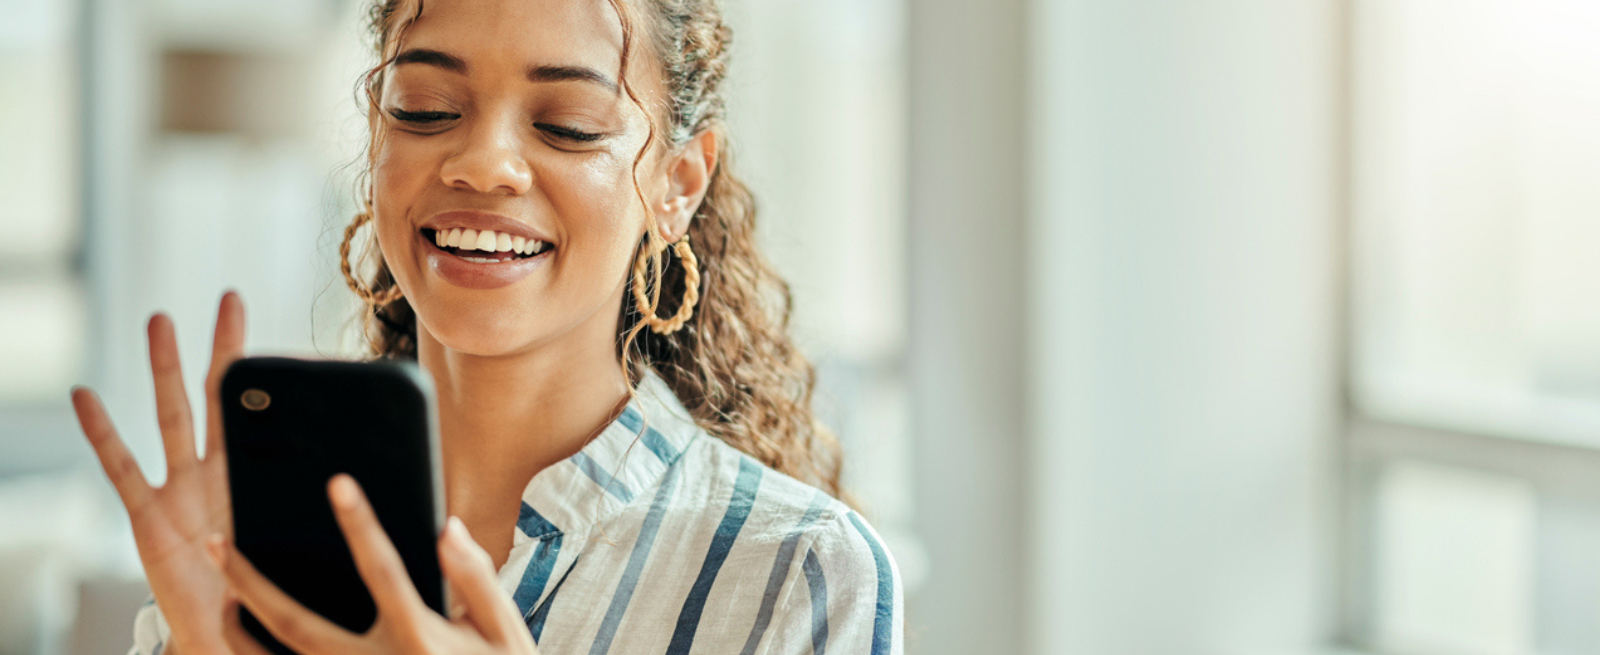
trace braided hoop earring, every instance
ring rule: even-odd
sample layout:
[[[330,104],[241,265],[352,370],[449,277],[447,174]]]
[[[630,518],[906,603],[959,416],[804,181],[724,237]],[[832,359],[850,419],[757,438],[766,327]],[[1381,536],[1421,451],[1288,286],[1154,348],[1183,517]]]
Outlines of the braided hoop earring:
[[[340,270],[349,288],[366,303],[376,308],[382,307],[396,301],[403,295],[397,284],[379,293],[370,289],[356,279],[350,261],[350,253],[353,239],[360,227],[372,220],[369,212],[360,212],[345,230],[343,240],[340,246]]]
[[[681,329],[693,315],[693,311],[699,299],[699,285],[700,277],[697,259],[689,245],[689,238],[687,233],[672,246],[685,268],[685,292],[680,307],[674,316],[664,319],[655,315],[655,307],[651,306],[645,290],[646,272],[649,256],[637,258],[635,263],[633,291],[637,309],[642,317],[642,321],[658,334],[669,335]]]

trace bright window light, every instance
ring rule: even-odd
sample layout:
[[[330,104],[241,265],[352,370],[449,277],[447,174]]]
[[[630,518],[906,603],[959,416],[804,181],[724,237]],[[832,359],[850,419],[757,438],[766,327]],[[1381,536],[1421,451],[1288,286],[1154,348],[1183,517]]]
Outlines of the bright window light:
[[[1600,4],[1575,0],[1361,0],[1356,6],[1353,137],[1355,309],[1354,390],[1359,409],[1374,417],[1458,431],[1600,447],[1600,37]]]

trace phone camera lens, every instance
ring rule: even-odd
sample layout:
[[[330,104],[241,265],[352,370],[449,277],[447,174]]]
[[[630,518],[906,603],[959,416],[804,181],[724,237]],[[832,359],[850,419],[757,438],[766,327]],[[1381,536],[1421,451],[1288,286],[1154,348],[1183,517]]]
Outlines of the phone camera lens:
[[[270,395],[264,391],[259,389],[247,389],[241,396],[241,404],[247,409],[253,411],[261,411],[267,408],[271,401]]]

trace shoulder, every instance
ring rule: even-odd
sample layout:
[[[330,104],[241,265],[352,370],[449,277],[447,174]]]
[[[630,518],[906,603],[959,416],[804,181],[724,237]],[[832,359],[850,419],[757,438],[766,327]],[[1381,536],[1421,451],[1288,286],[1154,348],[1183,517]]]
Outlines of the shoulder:
[[[768,579],[767,585],[730,585],[777,596],[774,621],[790,621],[796,639],[821,639],[823,645],[847,645],[846,652],[896,653],[901,650],[902,585],[898,566],[879,534],[860,513],[819,489],[769,467],[688,421],[678,404],[655,407],[657,415],[671,417],[663,429],[683,431],[687,445],[658,496],[671,498],[666,524],[685,527],[677,532],[686,557],[693,559],[707,543],[719,567],[741,580]]]
[[[775,470],[710,433],[697,422],[661,378],[651,370],[639,384],[639,413],[645,426],[638,431],[647,437],[657,431],[667,443],[682,444],[656,488],[677,497],[671,502],[673,511],[703,514],[708,520],[715,521],[724,516],[739,523],[744,530],[762,534],[770,527],[785,535],[803,517],[809,525],[821,517],[837,518],[849,512],[849,507],[817,488]]]
[[[848,506],[821,490],[776,470],[715,437],[703,432],[683,458],[684,495],[687,507],[721,515],[724,508],[734,513],[742,525],[742,536],[750,538],[782,538],[795,534],[810,536],[820,525],[840,522],[851,510]]]
[[[899,572],[894,559],[881,537],[860,513],[839,503],[837,510],[824,517],[808,530],[802,551],[805,557],[815,557],[819,564],[829,564],[836,578],[847,578],[858,584],[852,586],[877,593],[880,586],[898,586]],[[883,588],[884,593],[891,591]]]
[[[740,453],[739,460],[746,471],[759,470],[760,482],[747,526],[739,540],[749,542],[744,552],[753,555],[749,573],[769,576],[769,593],[777,592],[772,614],[773,631],[771,649],[778,645],[810,642],[816,652],[829,651],[891,655],[903,652],[903,588],[898,566],[879,534],[859,512],[820,490],[767,467]]]
[[[892,567],[893,562],[883,541],[862,515],[824,491],[774,469],[702,430],[692,442],[677,465],[674,511],[696,514],[702,522],[729,524],[728,529],[737,529],[739,542],[777,544],[787,540],[800,547],[818,550],[819,556],[848,557],[869,568],[881,560]]]
[[[793,553],[793,564],[785,576],[802,586],[824,584],[834,591],[829,605],[858,605],[871,614],[897,614],[901,584],[898,566],[880,535],[860,513],[819,489],[773,469],[717,439],[707,436],[698,446],[708,451],[697,459],[720,473],[705,480],[712,496],[725,498],[721,507],[730,507],[742,497],[748,499],[748,512],[738,538],[743,542]],[[714,504],[705,506],[710,512],[720,508]]]

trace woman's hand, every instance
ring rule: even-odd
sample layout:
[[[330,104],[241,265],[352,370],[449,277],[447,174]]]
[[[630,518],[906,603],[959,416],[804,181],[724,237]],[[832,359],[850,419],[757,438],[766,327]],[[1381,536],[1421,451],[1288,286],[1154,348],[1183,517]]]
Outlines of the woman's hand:
[[[242,356],[244,337],[243,307],[237,293],[224,294],[218,312],[211,364],[207,381],[207,433],[204,459],[197,454],[191,407],[185,392],[172,320],[163,314],[153,315],[148,326],[149,349],[159,423],[165,454],[168,478],[161,488],[150,487],[95,394],[87,388],[75,388],[71,395],[80,425],[128,512],[141,560],[153,593],[173,633],[171,651],[191,655],[226,652],[219,609],[223,604],[226,583],[203,555],[208,535],[231,532],[219,391],[221,377],[230,363]]]
[[[331,479],[328,492],[339,524],[377,608],[377,620],[367,632],[358,636],[305,608],[264,577],[219,534],[209,542],[210,553],[237,599],[230,598],[224,611],[224,636],[237,655],[265,655],[266,651],[243,630],[235,603],[240,602],[282,643],[304,655],[389,654],[537,654],[531,635],[511,598],[500,589],[490,556],[472,540],[459,520],[452,517],[439,539],[438,548],[441,567],[458,606],[451,608],[451,619],[442,617],[424,604],[396,551],[355,481],[344,474]]]

